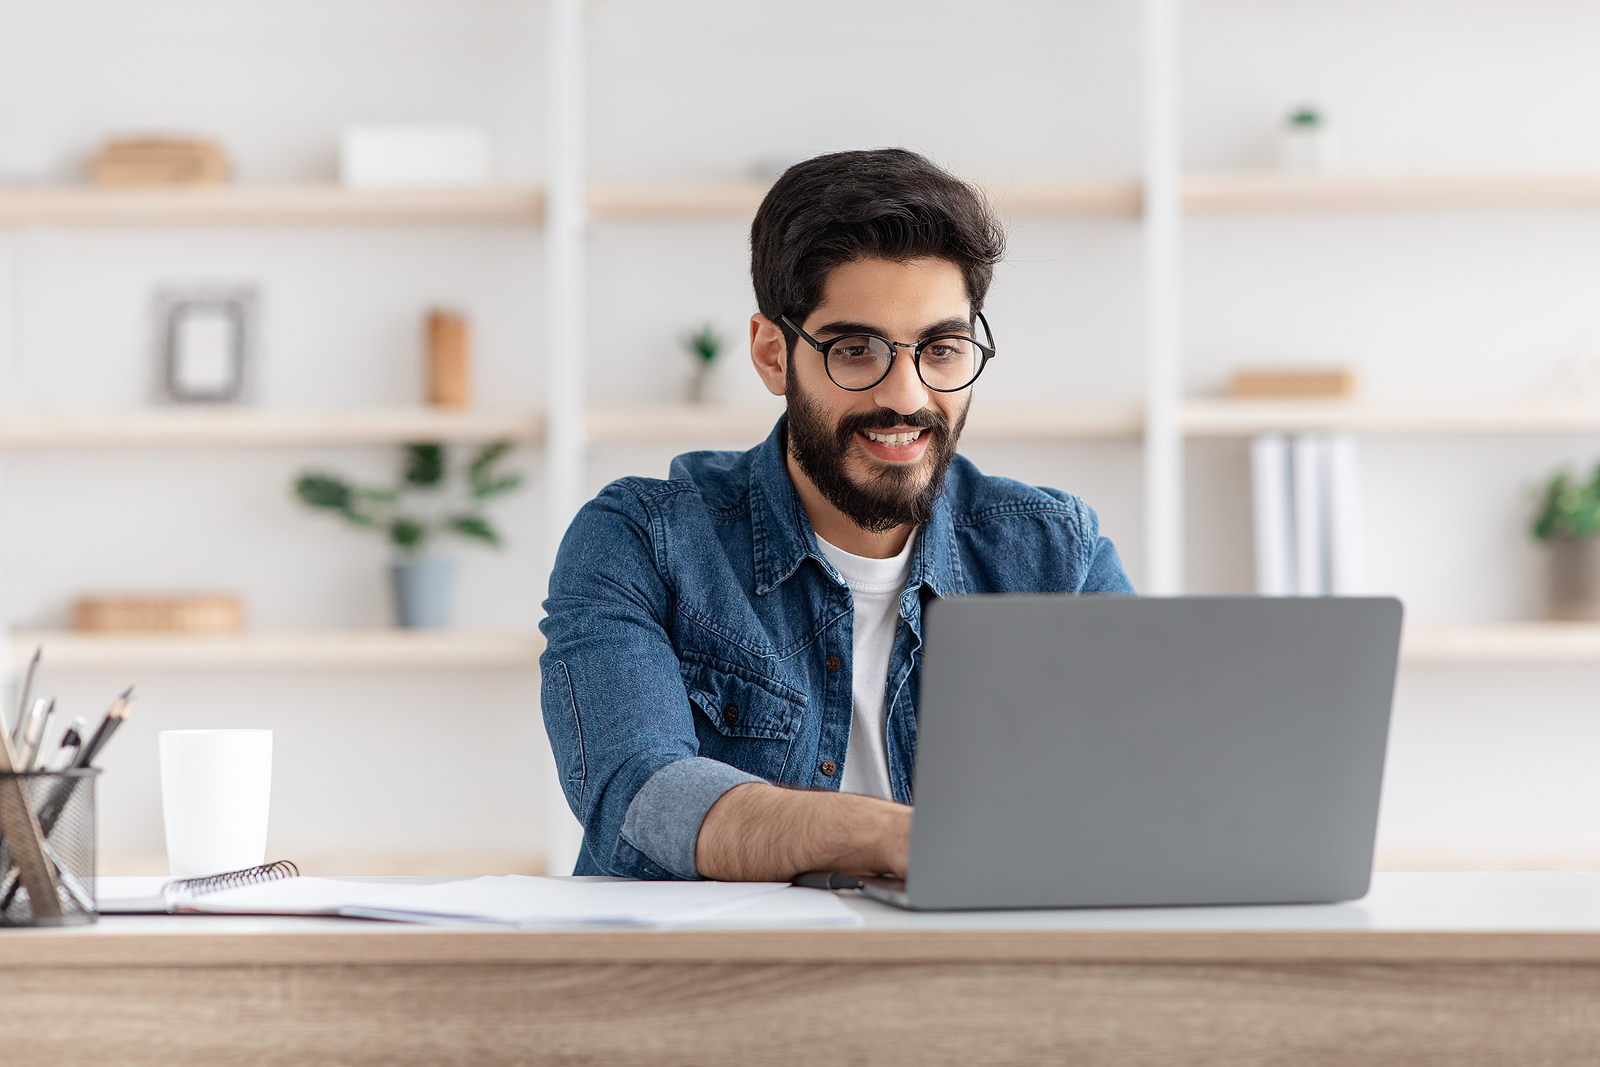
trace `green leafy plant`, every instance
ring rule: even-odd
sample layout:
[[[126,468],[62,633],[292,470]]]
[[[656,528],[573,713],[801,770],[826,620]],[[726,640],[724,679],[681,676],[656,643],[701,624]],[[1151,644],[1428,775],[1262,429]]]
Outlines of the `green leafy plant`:
[[[681,342],[686,351],[695,356],[705,365],[709,366],[716,358],[723,346],[724,340],[715,330],[709,323],[683,336]]]
[[[395,489],[354,485],[339,476],[325,473],[305,473],[293,484],[296,497],[310,508],[335,512],[356,527],[380,531],[402,556],[413,556],[424,550],[438,534],[447,533],[499,549],[504,540],[482,512],[488,503],[517,489],[524,483],[521,473],[501,471],[499,464],[513,446],[503,441],[486,445],[465,465],[458,485],[445,446],[433,442],[403,445],[399,480]]]
[[[1545,484],[1532,530],[1535,537],[1542,541],[1591,537],[1600,532],[1600,464],[1586,481],[1577,481],[1566,471],[1557,472]]]
[[[1291,127],[1297,128],[1316,129],[1322,125],[1322,118],[1320,114],[1314,107],[1302,106],[1290,114],[1288,122]]]

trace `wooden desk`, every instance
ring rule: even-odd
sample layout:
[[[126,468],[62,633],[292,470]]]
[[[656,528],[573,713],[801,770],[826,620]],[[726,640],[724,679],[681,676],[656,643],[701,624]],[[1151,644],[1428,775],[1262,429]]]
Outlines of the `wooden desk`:
[[[1304,1065],[1346,1064],[1551,1065],[1600,1063],[1600,874],[1395,874],[1379,875],[1366,901],[1326,907],[914,915],[859,901],[868,923],[860,929],[523,932],[427,928],[355,921],[197,917],[110,918],[78,931],[0,931],[6,1062],[18,1064],[607,1064],[847,1064]]]

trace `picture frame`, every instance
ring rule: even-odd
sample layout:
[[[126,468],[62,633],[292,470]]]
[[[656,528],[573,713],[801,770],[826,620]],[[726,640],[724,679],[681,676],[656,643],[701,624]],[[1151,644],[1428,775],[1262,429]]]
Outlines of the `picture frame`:
[[[158,339],[161,393],[166,400],[176,403],[236,403],[245,399],[248,385],[257,300],[254,288],[242,287],[163,290],[158,295]]]

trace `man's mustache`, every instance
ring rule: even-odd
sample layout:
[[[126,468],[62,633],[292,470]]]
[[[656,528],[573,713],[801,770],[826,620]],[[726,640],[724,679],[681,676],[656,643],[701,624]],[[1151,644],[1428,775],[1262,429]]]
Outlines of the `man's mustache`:
[[[906,416],[885,407],[872,411],[846,416],[839,421],[837,432],[840,440],[845,441],[858,432],[887,430],[898,427],[931,428],[939,435],[948,435],[950,428],[948,420],[939,412],[927,408]]]

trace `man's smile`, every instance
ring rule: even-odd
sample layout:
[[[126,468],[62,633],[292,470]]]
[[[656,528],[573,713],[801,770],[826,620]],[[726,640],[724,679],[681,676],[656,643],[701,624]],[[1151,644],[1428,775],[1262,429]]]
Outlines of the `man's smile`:
[[[920,459],[926,450],[931,436],[926,427],[906,427],[883,430],[859,430],[856,435],[870,455],[882,461],[902,463],[913,462]]]

